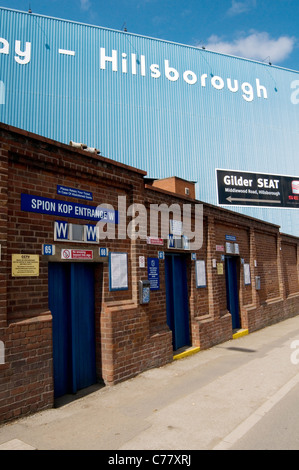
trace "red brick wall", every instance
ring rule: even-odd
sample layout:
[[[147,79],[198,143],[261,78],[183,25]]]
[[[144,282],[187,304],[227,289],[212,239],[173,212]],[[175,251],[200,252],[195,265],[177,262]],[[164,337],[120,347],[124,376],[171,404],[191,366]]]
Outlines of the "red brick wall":
[[[131,204],[145,204],[149,212],[150,204],[184,204],[193,202],[189,198],[144,185],[144,173],[103,158],[0,125],[0,240],[2,251],[0,267],[0,339],[5,345],[5,364],[0,366],[0,421],[6,421],[53,405],[52,342],[52,329],[51,314],[48,310],[48,258],[41,256],[42,243],[53,243],[54,221],[59,219],[74,223],[73,219],[24,212],[20,211],[20,193],[26,193],[58,199],[55,185],[59,184],[93,192],[93,206],[108,203],[118,210],[118,196],[126,196],[126,208],[119,215],[124,216]],[[203,217],[203,244],[199,249],[179,252],[186,257],[187,270],[191,344],[204,349],[232,338],[232,325],[231,316],[227,309],[225,267],[221,257],[225,252],[217,251],[216,245],[225,245],[227,234],[235,236],[239,246],[238,265],[238,281],[241,327],[248,328],[249,332],[298,313],[299,301],[298,276],[298,238],[279,234],[278,227],[216,207],[204,204]],[[108,261],[95,264],[95,319],[97,376],[107,384],[113,384],[129,378],[147,369],[165,364],[172,360],[172,334],[167,325],[165,281],[165,265],[163,260],[159,261],[160,277],[160,289],[151,293],[150,305],[139,305],[138,281],[147,279],[147,261],[144,268],[139,266],[139,256],[158,258],[158,251],[168,252],[166,239],[162,246],[148,244],[145,237],[132,240],[128,236],[111,240],[101,240],[100,246],[109,248],[110,252],[128,252],[128,269],[129,289],[124,291],[109,291]],[[40,269],[38,277],[23,278],[11,276],[11,256],[15,253],[40,254]],[[191,258],[191,251],[195,251],[197,260],[205,260],[207,286],[196,289],[195,263]],[[244,263],[250,264],[251,284],[244,286]],[[261,277],[261,291],[256,291],[255,276]],[[223,265],[223,274],[219,274],[212,261]],[[136,217],[135,212],[126,218],[125,225]],[[58,196],[67,202],[73,198]],[[58,249],[67,245],[55,243]],[[79,248],[91,248],[82,243]],[[81,225],[89,221],[80,220]]]
[[[148,306],[141,307],[129,303],[107,308],[102,312],[101,323],[101,330],[106,340],[103,349],[103,374],[106,383],[113,384],[122,381],[150,368],[162,365],[172,360],[171,334],[169,330],[165,328],[161,330],[151,334],[149,324],[150,322]]]
[[[152,183],[153,187],[159,188],[165,190],[165,191],[169,191],[178,195],[187,196],[193,199],[195,199],[195,185],[194,183],[183,180],[177,177],[171,177],[161,180],[157,180]],[[186,188],[188,188],[189,192],[188,196],[186,193]]]
[[[286,296],[293,294],[298,293],[299,289],[298,282],[297,257],[297,245],[288,243],[283,241],[282,246],[282,253],[283,273],[285,284]]]
[[[7,321],[7,274],[6,270],[7,256],[7,233],[8,211],[7,199],[8,161],[8,152],[7,147],[3,144],[0,149],[0,237],[1,251],[0,274],[0,329],[6,327]]]
[[[256,232],[256,242],[257,264],[256,275],[261,277],[261,289],[259,293],[260,302],[262,303],[270,299],[278,298],[280,294],[279,285],[278,273],[277,258],[279,253],[277,251],[277,235],[270,235],[260,232]]]
[[[0,366],[0,422],[6,421],[51,407],[53,403],[52,364],[52,337],[51,314],[29,319],[10,324],[3,335],[0,329],[0,339],[4,338],[5,348],[5,364]]]
[[[20,206],[20,193],[27,193],[45,197],[57,198],[56,185],[59,184],[93,192],[94,198],[93,205],[100,205],[107,201],[117,210],[118,204],[118,196],[125,195],[130,202],[134,179],[130,178],[130,186],[127,177],[123,175],[123,187],[127,187],[127,191],[121,190],[119,179],[113,176],[113,172],[106,169],[98,170],[97,176],[93,175],[93,171],[88,171],[87,163],[81,156],[81,165],[71,163],[72,158],[66,154],[62,167],[62,177],[57,174],[57,157],[52,155],[48,152],[39,156],[40,161],[53,159],[52,164],[33,163],[32,168],[28,169],[25,156],[20,156],[21,150],[14,148],[10,155],[10,159],[8,183],[8,200],[9,212],[8,231],[9,247],[7,252],[9,259],[13,253],[41,253],[42,243],[53,243],[54,220],[65,220],[74,224],[74,220],[66,217],[53,217],[21,211]],[[17,319],[21,310],[23,315],[32,316],[33,311],[42,311],[48,308],[47,275],[47,264],[46,260],[41,260],[39,277],[29,279],[8,277],[8,284],[7,306],[9,319]],[[109,292],[107,266],[105,266],[103,291],[106,301],[131,299],[130,291]],[[130,240],[117,240],[113,247],[114,251],[125,251],[130,253]],[[72,179],[73,171],[70,176],[64,174],[67,158],[70,160],[70,167],[76,167],[77,180]],[[72,202],[72,198],[59,196],[59,199]],[[107,246],[107,240],[103,240],[100,246]],[[141,184],[136,177],[136,186]],[[82,219],[81,224],[88,223]],[[114,184],[110,181],[115,178]],[[102,176],[107,172],[108,176]]]

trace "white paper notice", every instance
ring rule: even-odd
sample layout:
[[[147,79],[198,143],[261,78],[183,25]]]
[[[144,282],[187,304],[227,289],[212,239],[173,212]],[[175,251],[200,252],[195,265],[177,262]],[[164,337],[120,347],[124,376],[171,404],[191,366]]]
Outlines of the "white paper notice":
[[[248,264],[244,264],[244,281],[245,285],[247,285],[251,284],[250,271],[250,265]]]
[[[196,283],[197,287],[206,287],[206,282],[205,265],[205,261],[203,260],[199,260],[197,261],[196,262]]]
[[[110,253],[110,270],[111,282],[110,286],[112,290],[124,289],[128,289],[128,281],[127,258],[127,253]]]

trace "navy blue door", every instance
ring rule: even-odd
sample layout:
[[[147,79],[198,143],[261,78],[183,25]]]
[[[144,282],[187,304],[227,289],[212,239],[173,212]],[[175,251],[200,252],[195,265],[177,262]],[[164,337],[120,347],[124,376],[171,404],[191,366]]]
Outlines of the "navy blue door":
[[[232,318],[232,328],[235,329],[240,328],[239,307],[238,279],[237,274],[237,258],[233,257],[226,257],[225,260],[226,287],[227,299],[227,308],[231,314]]]
[[[165,260],[166,299],[167,307],[167,323],[172,332],[173,344],[173,349],[176,350],[182,347],[190,344],[189,317],[188,294],[187,283],[186,266],[185,257],[178,255],[166,255]]]
[[[49,263],[49,305],[53,318],[53,359],[54,381],[54,394],[55,398],[68,393],[75,393],[80,389],[84,388],[96,382],[95,351],[94,299],[94,273],[92,265],[77,263]]]

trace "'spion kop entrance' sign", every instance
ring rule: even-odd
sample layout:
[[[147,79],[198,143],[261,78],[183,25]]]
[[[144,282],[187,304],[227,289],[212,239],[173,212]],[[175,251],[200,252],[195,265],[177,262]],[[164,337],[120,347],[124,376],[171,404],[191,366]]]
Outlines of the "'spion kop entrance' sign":
[[[254,173],[217,169],[216,172],[218,196],[218,204],[223,205],[271,207],[299,208],[299,177]]]
[[[24,211],[51,215],[54,216],[66,216],[73,218],[84,219],[96,221],[101,221],[109,223],[117,223],[117,212],[110,209],[103,208],[99,206],[98,207],[81,204],[48,198],[27,194],[21,194],[21,210]]]

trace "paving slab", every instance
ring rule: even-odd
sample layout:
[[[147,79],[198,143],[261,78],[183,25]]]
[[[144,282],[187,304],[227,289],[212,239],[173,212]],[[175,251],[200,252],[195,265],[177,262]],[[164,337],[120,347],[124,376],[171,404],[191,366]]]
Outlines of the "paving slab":
[[[283,396],[284,388],[298,382],[299,366],[291,362],[291,345],[294,340],[299,340],[299,316],[218,345],[208,350],[200,351],[159,368],[149,370],[132,379],[112,387],[94,386],[88,395],[60,403],[60,406],[0,426],[0,450],[6,450],[10,447],[43,450],[185,450],[207,450],[232,445],[259,415],[259,411],[271,409],[271,403],[276,403],[278,398]]]

